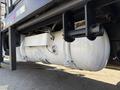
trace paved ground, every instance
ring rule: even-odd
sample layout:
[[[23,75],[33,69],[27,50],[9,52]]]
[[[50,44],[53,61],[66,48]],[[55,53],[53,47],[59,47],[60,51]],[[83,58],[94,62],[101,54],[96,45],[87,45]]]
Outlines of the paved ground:
[[[10,71],[7,67],[0,69],[0,90],[120,90],[120,71],[106,69],[99,72],[95,72],[95,73],[83,71],[66,69],[65,71],[64,68],[58,67],[59,70],[52,70],[54,69],[46,66],[32,64],[26,63],[19,63],[18,65],[18,69],[15,71]],[[69,73],[65,73],[67,72],[71,72]],[[65,72],[63,72],[64,70]]]

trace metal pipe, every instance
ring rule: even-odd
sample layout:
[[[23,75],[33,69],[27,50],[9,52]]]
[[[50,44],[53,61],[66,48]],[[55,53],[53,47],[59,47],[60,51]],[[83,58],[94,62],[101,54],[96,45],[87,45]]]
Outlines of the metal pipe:
[[[8,16],[9,12],[9,0],[5,0],[6,4],[6,13]]]
[[[13,4],[12,0],[10,0],[10,6],[12,6],[12,2]]]
[[[60,6],[45,13],[41,15],[37,18],[30,21],[26,23],[25,24],[18,27],[17,30],[21,30],[28,27],[38,23],[39,22],[41,22],[52,17],[60,14],[68,10],[70,10],[74,7],[75,7],[79,6],[80,8],[84,6],[88,1],[91,1],[89,0],[73,0],[67,3],[64,3],[64,4]]]

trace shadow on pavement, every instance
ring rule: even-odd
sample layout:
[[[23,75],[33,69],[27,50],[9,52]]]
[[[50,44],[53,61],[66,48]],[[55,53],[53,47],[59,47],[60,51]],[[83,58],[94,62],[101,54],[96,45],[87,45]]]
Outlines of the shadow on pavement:
[[[83,75],[78,76],[67,73],[60,71],[55,70],[51,70],[47,69],[52,67],[50,67],[39,65],[28,63],[20,63],[18,64],[18,68],[15,72],[14,70],[13,72],[8,69],[0,69],[0,85],[8,85],[9,89],[7,90],[120,90],[120,82],[116,85],[114,85],[102,82],[87,78],[83,77],[85,76]]]

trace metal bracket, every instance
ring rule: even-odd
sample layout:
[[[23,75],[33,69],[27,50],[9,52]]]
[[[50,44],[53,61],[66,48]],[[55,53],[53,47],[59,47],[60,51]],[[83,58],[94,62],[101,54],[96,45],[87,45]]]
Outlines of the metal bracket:
[[[2,48],[2,33],[0,29],[0,66],[1,68],[1,64],[3,61]]]
[[[10,63],[10,69],[12,70],[16,70],[16,31],[11,29],[11,26],[8,31],[9,33],[9,49]]]
[[[76,39],[72,37],[68,34],[68,33],[73,30],[75,30],[74,23],[74,17],[72,13],[73,12],[67,11],[69,12],[65,12],[63,15],[63,22],[64,36],[64,40],[70,42],[72,42]]]
[[[97,24],[96,19],[96,15],[93,5],[94,7],[93,3],[89,2],[84,6],[85,19],[85,23],[86,27],[84,28],[80,28],[82,29],[75,30],[75,25],[74,14],[70,11],[65,12],[63,15],[63,22],[64,36],[64,40],[68,42],[72,42],[76,39],[74,38],[86,37],[91,40],[96,40],[94,39],[98,36],[102,36],[104,33],[104,32],[100,24]]]

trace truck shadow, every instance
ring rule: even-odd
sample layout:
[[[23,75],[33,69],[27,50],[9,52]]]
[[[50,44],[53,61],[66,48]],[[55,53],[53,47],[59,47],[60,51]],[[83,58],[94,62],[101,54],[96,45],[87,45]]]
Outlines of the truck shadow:
[[[45,66],[33,64],[20,63],[18,64],[18,68],[17,70],[12,72],[8,69],[0,69],[0,85],[7,85],[9,86],[9,90],[42,90],[120,90],[120,83],[119,81],[117,85],[110,84],[103,82],[99,81],[84,77],[84,75],[79,75],[79,76],[71,74],[56,70],[51,70],[55,68],[53,68]],[[51,69],[48,69],[49,68]]]

